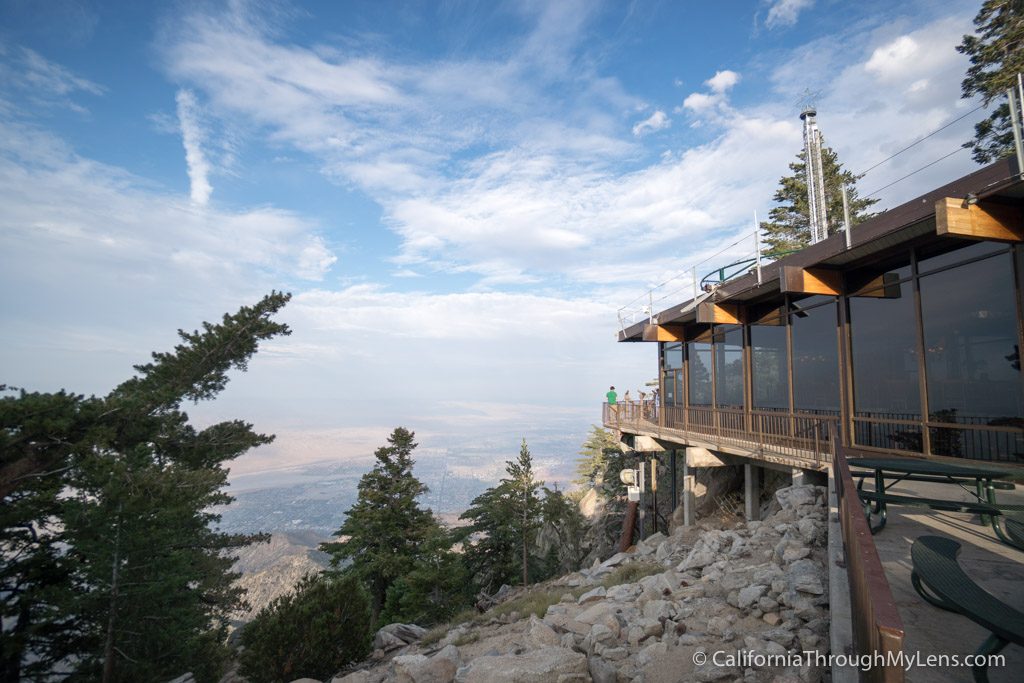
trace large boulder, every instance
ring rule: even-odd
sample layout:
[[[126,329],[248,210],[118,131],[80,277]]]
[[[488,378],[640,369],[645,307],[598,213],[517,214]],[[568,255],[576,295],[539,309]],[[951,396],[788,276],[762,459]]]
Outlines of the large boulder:
[[[426,634],[427,630],[414,624],[391,623],[378,630],[374,639],[374,648],[389,651],[416,642]]]
[[[430,657],[419,654],[399,656],[392,659],[389,681],[396,683],[452,683],[461,661],[458,649],[453,645],[449,645]]]
[[[455,678],[456,683],[551,683],[563,676],[573,676],[579,680],[589,681],[590,677],[587,659],[583,654],[560,647],[552,647],[533,650],[517,655],[480,656],[474,659],[457,671]]]

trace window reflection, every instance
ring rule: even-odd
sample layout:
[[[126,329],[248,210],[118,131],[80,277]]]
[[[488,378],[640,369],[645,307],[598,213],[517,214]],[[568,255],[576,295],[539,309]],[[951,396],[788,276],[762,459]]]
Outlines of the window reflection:
[[[837,327],[835,302],[789,316],[792,328],[794,403],[796,409],[811,412],[837,413],[839,406]]]
[[[915,314],[912,283],[887,283],[881,288],[863,292],[849,299],[854,390],[854,416],[876,420],[920,420],[921,414]],[[863,421],[856,424],[855,437],[860,445],[916,451],[921,451],[921,429],[887,422]]]
[[[753,408],[783,410],[788,410],[788,371],[786,345],[786,327],[774,326],[752,325],[750,329],[750,338],[752,358]]]
[[[691,405],[711,405],[712,401],[711,367],[712,359],[711,344],[706,342],[694,342],[687,344],[688,360],[689,400]]]
[[[723,407],[744,407],[743,386],[742,327],[736,326],[717,331],[714,339],[715,359],[716,397],[717,405]]]
[[[1022,426],[1020,365],[1011,257],[1005,254],[920,278],[920,284],[930,418],[931,422]],[[956,456],[981,457],[965,451],[983,447],[961,437],[955,428],[936,433],[932,446],[933,452]]]

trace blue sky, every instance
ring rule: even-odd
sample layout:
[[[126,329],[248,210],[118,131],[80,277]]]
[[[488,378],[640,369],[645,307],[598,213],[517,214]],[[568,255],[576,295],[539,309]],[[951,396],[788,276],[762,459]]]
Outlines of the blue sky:
[[[732,2],[245,2],[109,3],[1,0],[0,22],[0,382],[32,389],[105,393],[153,351],[170,347],[177,327],[191,328],[277,288],[296,295],[283,316],[295,333],[268,345],[218,402],[192,411],[200,421],[239,416],[279,435],[277,442],[236,462],[237,474],[367,455],[396,424],[418,431],[426,458],[446,454],[457,463],[459,444],[490,444],[499,460],[516,455],[519,437],[550,445],[552,432],[582,438],[608,384],[635,388],[655,376],[653,347],[614,344],[618,308],[750,231],[754,213],[766,215],[778,180],[800,148],[799,107],[811,92],[825,138],[850,170],[863,170],[977,106],[958,97],[966,60],[953,49],[971,24],[978,2],[846,2],[815,0]],[[984,112],[976,112],[868,174],[859,185],[864,194],[954,151]],[[974,169],[963,151],[881,192],[882,209]],[[573,458],[572,446],[540,445],[540,457],[554,469]]]

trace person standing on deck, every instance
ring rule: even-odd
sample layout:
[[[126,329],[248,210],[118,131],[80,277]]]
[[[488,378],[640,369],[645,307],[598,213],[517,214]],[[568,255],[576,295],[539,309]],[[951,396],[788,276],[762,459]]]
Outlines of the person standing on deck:
[[[611,386],[609,391],[606,394],[607,403],[608,403],[611,414],[617,416],[617,394],[614,386]]]

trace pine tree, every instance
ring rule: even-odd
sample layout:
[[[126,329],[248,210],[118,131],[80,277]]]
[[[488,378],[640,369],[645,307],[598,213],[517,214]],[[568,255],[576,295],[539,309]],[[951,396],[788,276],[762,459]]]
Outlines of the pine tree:
[[[413,474],[411,453],[415,448],[414,433],[398,426],[388,438],[389,445],[378,448],[375,453],[377,461],[372,470],[362,477],[358,486],[358,499],[346,514],[345,521],[334,534],[344,540],[323,544],[321,548],[332,555],[332,564],[337,566],[347,559],[352,563],[346,570],[358,576],[368,587],[375,617],[379,615],[385,603],[388,590],[396,580],[413,569],[415,560],[425,540],[436,531],[436,523],[430,511],[420,507],[416,500],[429,490]]]
[[[541,508],[543,523],[559,541],[552,549],[554,556],[549,560],[546,573],[550,576],[577,570],[586,553],[583,542],[587,529],[586,520],[580,511],[578,504],[556,488],[552,489],[544,487],[544,496]]]
[[[26,547],[39,558],[56,560],[53,569],[33,582],[31,567],[25,564],[16,579],[35,589],[26,594],[39,602],[28,611],[28,627],[4,628],[4,664],[32,662],[25,670],[63,671],[78,679],[110,681],[160,680],[191,670],[201,682],[218,679],[225,648],[221,645],[229,613],[240,605],[240,591],[233,586],[232,558],[224,552],[254,539],[218,533],[211,528],[219,519],[209,508],[232,500],[222,491],[228,473],[222,464],[271,439],[239,421],[223,422],[197,432],[180,409],[181,402],[213,399],[227,384],[229,369],[244,370],[261,341],[290,333],[287,326],[269,320],[290,298],[276,292],[216,324],[204,323],[203,332],[179,333],[183,341],[172,352],[153,355],[153,363],[135,367],[138,374],[101,399],[27,393],[4,405],[4,465],[35,461],[26,475],[11,477],[3,502],[18,501],[23,517],[6,522],[2,530],[4,549],[17,542],[18,525],[29,521],[37,535]],[[18,607],[19,620],[25,611],[4,596],[4,607]],[[35,420],[50,419],[44,431]],[[40,506],[33,514],[28,502],[33,500]]]
[[[476,542],[466,549],[467,562],[488,589],[521,575],[523,586],[529,585],[530,565],[537,561],[529,555],[541,522],[541,503],[538,492],[543,483],[535,478],[532,463],[532,456],[524,438],[518,460],[505,462],[507,477],[502,479],[498,486],[489,489],[472,501],[471,507],[459,517],[472,523],[462,531],[467,534],[474,533],[478,535]]]
[[[250,683],[275,683],[303,678],[329,679],[345,665],[363,658],[369,653],[372,628],[369,598],[356,576],[322,573],[304,577],[293,592],[277,598],[248,624],[242,634],[243,651],[240,672]]]
[[[1017,74],[1024,71],[1024,0],[986,0],[973,21],[978,33],[974,35],[965,35],[961,44],[956,49],[969,57],[971,63],[961,84],[963,99],[980,95],[983,103],[987,108],[995,99],[1000,102],[987,118],[976,124],[974,139],[963,146],[972,149],[972,156],[976,162],[984,164],[1012,154],[1014,149],[1008,102],[1004,99],[1006,90],[1016,85]]]
[[[448,621],[456,614],[472,604],[472,580],[462,554],[452,550],[459,536],[437,523],[426,537],[410,571],[395,581],[388,590],[384,611],[381,619],[382,623],[402,622],[427,626]]]
[[[500,482],[497,486],[489,488],[474,499],[467,510],[460,515],[460,519],[469,520],[469,525],[459,528],[463,539],[465,561],[480,587],[487,592],[492,592],[502,585],[514,583],[519,572],[519,558],[517,542],[515,535],[515,518],[512,489],[507,485]]]
[[[802,150],[797,156],[797,161],[788,165],[793,175],[780,177],[779,187],[772,199],[778,204],[769,211],[769,220],[759,224],[767,248],[766,257],[777,258],[787,253],[801,249],[810,243],[810,231],[805,156]],[[822,145],[822,164],[826,198],[827,232],[830,236],[842,227],[844,220],[842,196],[842,186],[846,184],[848,191],[848,202],[852,223],[857,224],[873,215],[865,212],[879,200],[858,198],[856,183],[861,177],[843,169],[835,151]]]
[[[577,478],[572,482],[589,487],[599,486],[604,473],[608,450],[618,451],[619,447],[617,439],[613,433],[593,424],[587,439],[582,445],[577,462]]]
[[[507,461],[506,468],[509,478],[502,480],[511,490],[511,503],[515,528],[515,535],[521,548],[521,566],[524,587],[529,585],[529,549],[532,544],[540,524],[540,503],[538,491],[543,482],[536,480],[532,465],[532,456],[523,438],[519,458],[515,461]]]

